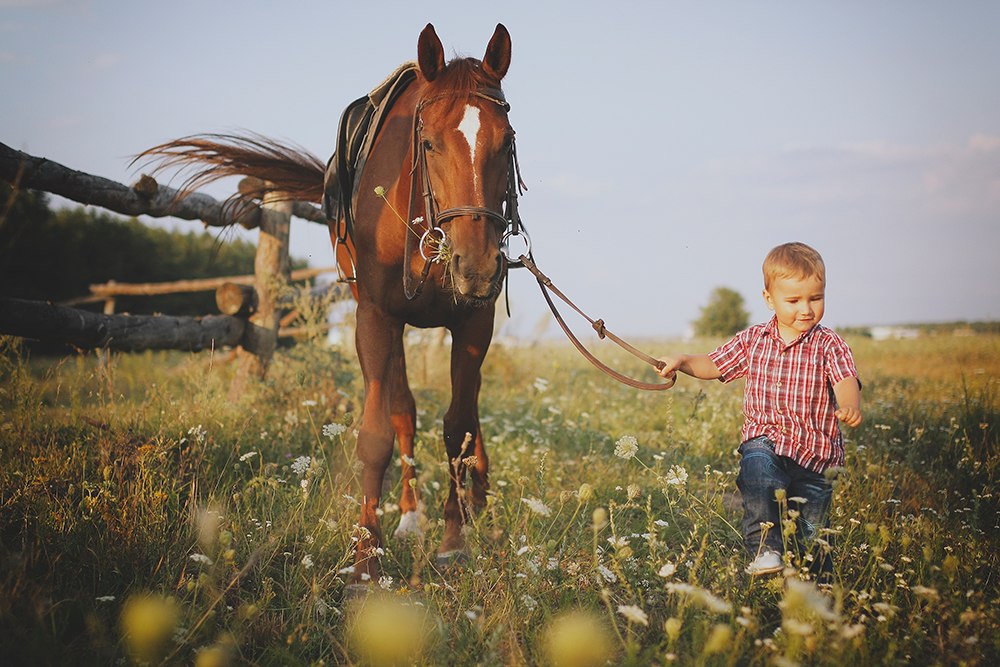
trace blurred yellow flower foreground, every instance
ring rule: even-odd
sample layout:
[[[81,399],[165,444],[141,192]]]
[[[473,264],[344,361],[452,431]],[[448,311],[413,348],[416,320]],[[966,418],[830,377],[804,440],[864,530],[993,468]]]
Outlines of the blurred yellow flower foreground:
[[[581,611],[572,611],[556,617],[550,624],[545,633],[545,651],[550,664],[556,667],[586,667],[604,665],[612,658],[612,642],[607,626],[595,615]]]
[[[178,611],[175,601],[171,598],[143,594],[130,597],[122,609],[121,624],[123,634],[130,653],[134,660],[139,663],[153,662],[161,655],[174,633],[178,619]]]
[[[418,663],[428,644],[433,629],[428,623],[427,614],[418,606],[387,597],[371,597],[360,602],[354,612],[349,632],[351,648],[364,664],[374,667],[386,667]]]

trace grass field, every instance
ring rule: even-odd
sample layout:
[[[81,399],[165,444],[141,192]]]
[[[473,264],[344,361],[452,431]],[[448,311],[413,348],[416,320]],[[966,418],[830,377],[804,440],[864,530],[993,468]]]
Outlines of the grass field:
[[[418,403],[418,486],[429,518],[424,539],[386,543],[383,577],[365,599],[344,599],[357,512],[354,434],[361,384],[352,352],[306,344],[280,352],[267,381],[233,403],[226,399],[235,368],[209,356],[166,353],[115,355],[103,370],[93,356],[28,361],[13,339],[0,341],[0,664],[419,665],[784,665],[1000,664],[998,379],[1000,375],[1000,336],[982,335],[878,342],[850,337],[864,381],[864,424],[848,433],[848,464],[837,478],[831,531],[823,539],[835,549],[833,585],[820,587],[801,572],[807,563],[790,563],[783,576],[750,579],[744,572],[735,484],[741,389],[682,378],[671,392],[642,393],[614,384],[565,347],[493,348],[488,359],[480,412],[493,466],[491,503],[467,529],[471,556],[461,569],[443,572],[432,567],[448,478],[439,425],[448,396],[447,350],[431,345],[412,345],[408,362]],[[398,521],[399,465],[392,467],[381,520],[388,536]],[[718,341],[646,346],[652,353],[707,350]],[[609,359],[637,374],[645,371],[613,353]]]

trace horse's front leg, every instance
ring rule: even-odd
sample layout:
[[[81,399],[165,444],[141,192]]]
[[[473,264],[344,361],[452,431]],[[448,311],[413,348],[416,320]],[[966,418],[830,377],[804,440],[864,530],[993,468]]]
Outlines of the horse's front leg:
[[[452,329],[453,340],[451,362],[452,400],[444,419],[444,436],[450,472],[449,493],[445,506],[445,533],[438,553],[439,557],[447,558],[463,551],[465,546],[462,530],[470,508],[465,504],[464,483],[466,468],[471,466],[473,483],[473,502],[480,506],[485,505],[488,465],[479,424],[478,401],[481,383],[481,367],[491,341],[493,324],[493,308],[476,311],[468,320]],[[469,460],[474,456],[475,462]]]
[[[394,372],[399,363],[396,357],[401,352],[403,326],[388,319],[374,308],[359,305],[357,313],[356,344],[365,386],[364,408],[357,441],[357,456],[362,465],[361,474],[361,508],[358,529],[353,580],[357,583],[378,579],[380,573],[378,554],[383,542],[377,512],[380,505],[384,477],[392,456],[395,429],[389,412],[395,377]]]
[[[394,356],[392,372],[393,382],[391,401],[391,417],[400,451],[402,475],[402,487],[399,504],[401,515],[400,522],[394,534],[397,538],[410,535],[418,537],[423,535],[423,518],[416,487],[416,472],[414,456],[414,442],[416,426],[416,409],[414,397],[408,383],[402,339],[401,337],[398,354]]]

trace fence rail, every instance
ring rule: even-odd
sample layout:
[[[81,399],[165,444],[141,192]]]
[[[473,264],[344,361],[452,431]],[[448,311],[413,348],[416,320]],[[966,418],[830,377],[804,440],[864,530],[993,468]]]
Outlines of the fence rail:
[[[0,297],[0,333],[71,344],[84,349],[102,348],[118,350],[167,349],[198,350],[231,346],[250,354],[239,355],[244,360],[231,392],[236,393],[248,376],[263,376],[272,356],[281,327],[290,324],[291,316],[280,317],[282,285],[336,270],[335,268],[289,271],[288,241],[291,216],[326,224],[321,209],[310,203],[289,201],[277,193],[267,194],[259,204],[254,193],[261,192],[260,182],[244,179],[238,194],[223,203],[201,193],[185,193],[159,184],[145,174],[131,187],[101,177],[74,170],[51,160],[32,156],[0,143],[0,177],[15,187],[46,191],[86,205],[95,205],[123,214],[200,220],[211,227],[235,224],[260,229],[254,275],[141,284],[111,282],[90,287],[92,294],[59,304]],[[216,289],[218,303],[228,314],[199,317],[148,316],[113,314],[116,296],[162,294]],[[67,306],[104,301],[104,315]]]
[[[180,191],[157,183],[152,177],[143,174],[132,187],[111,180],[72,169],[52,160],[36,157],[10,147],[0,141],[0,178],[19,187],[46,191],[86,205],[94,205],[130,216],[174,217],[189,220],[199,220],[210,226],[225,226],[239,224],[249,229],[259,227],[262,210],[252,198],[238,196],[223,203],[203,193],[191,193],[183,196]],[[307,202],[292,202],[292,215],[314,222],[325,224],[325,217],[319,208]]]

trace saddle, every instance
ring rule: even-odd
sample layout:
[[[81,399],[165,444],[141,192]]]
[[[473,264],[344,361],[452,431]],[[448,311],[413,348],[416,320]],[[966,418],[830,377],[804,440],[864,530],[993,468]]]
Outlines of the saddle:
[[[354,202],[357,192],[358,179],[387,113],[399,96],[416,77],[418,66],[416,62],[408,62],[401,65],[381,83],[366,95],[352,102],[345,110],[340,119],[338,130],[336,148],[327,165],[324,182],[323,210],[328,222],[336,222],[336,235],[338,243],[347,243],[348,239],[352,240],[348,247],[353,247],[354,216]]]

